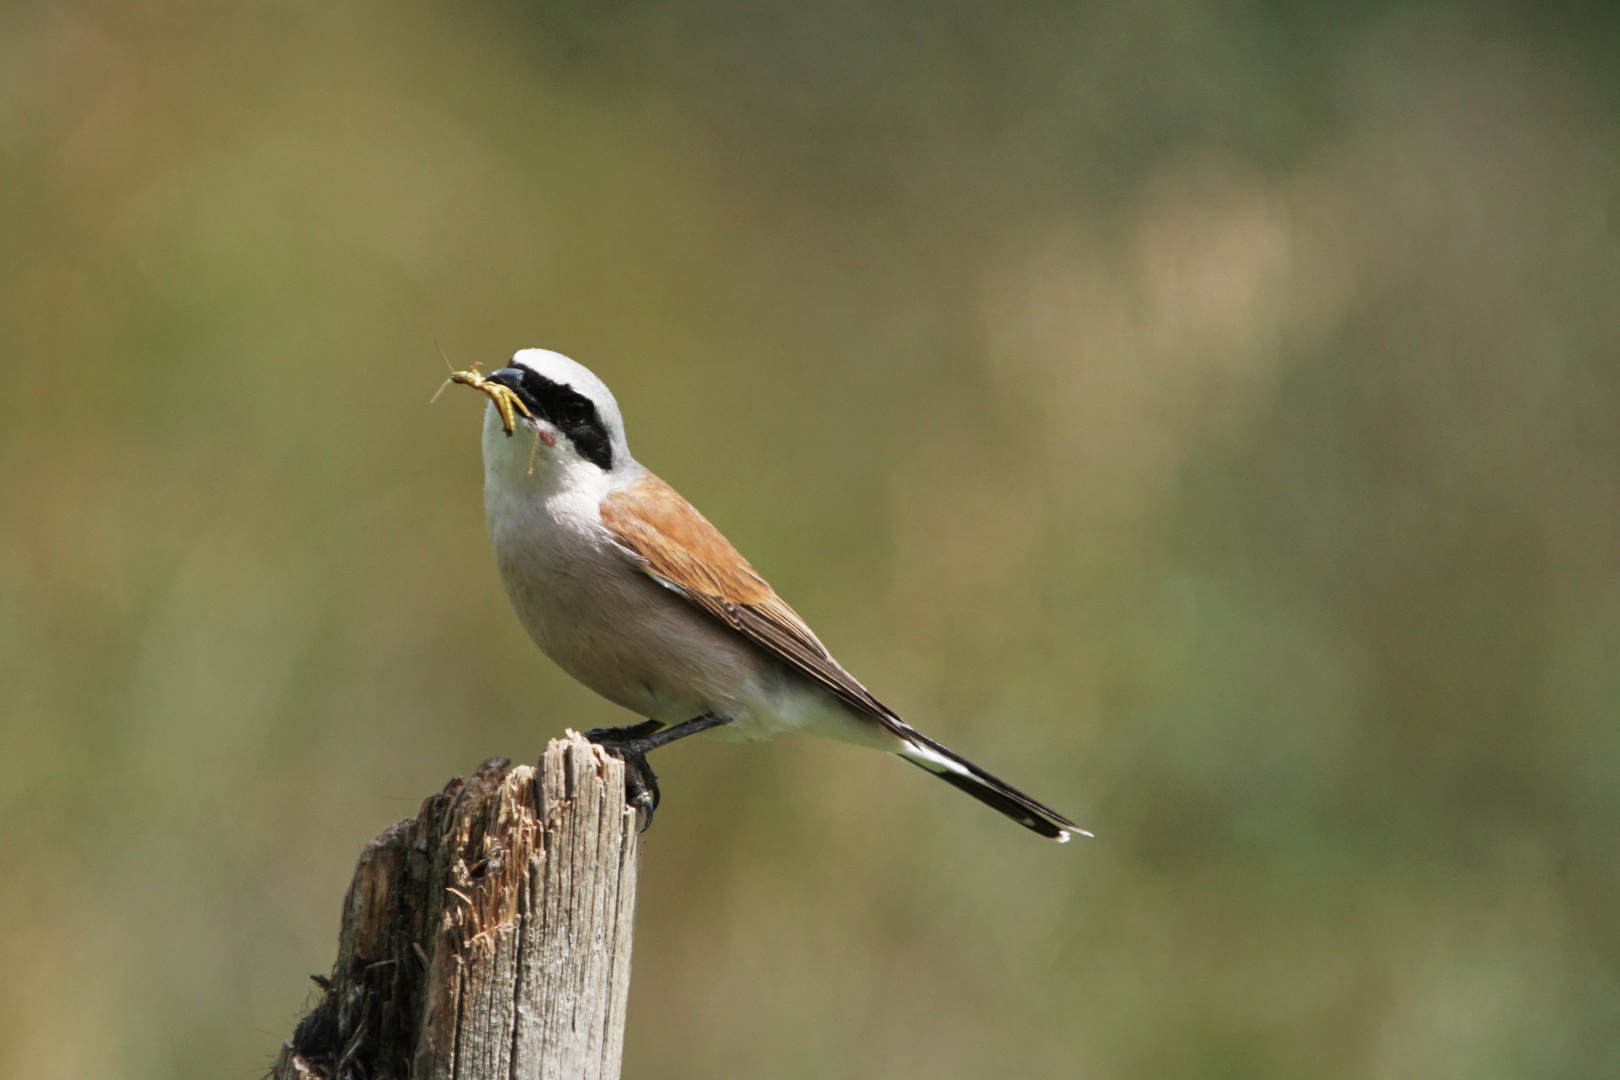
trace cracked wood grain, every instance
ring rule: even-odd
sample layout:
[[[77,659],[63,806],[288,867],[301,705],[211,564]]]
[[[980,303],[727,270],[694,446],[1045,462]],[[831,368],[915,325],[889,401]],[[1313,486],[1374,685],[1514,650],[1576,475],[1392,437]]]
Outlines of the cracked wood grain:
[[[637,814],[624,805],[623,764],[571,731],[565,739],[552,741],[537,769],[495,758],[425,801],[417,818],[392,826],[362,852],[344,905],[338,955],[320,1001],[285,1044],[271,1075],[279,1080],[618,1080],[628,991],[639,846]]]

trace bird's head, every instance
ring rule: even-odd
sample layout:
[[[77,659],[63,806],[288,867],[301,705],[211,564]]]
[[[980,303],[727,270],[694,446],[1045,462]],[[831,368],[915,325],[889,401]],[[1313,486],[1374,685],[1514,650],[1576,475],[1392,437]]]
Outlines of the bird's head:
[[[541,349],[527,349],[517,352],[508,365],[482,378],[482,383],[502,387],[520,407],[502,407],[503,392],[480,386],[492,397],[485,416],[483,442],[486,471],[492,479],[517,481],[523,476],[543,481],[577,471],[607,474],[632,463],[617,402],[605,384],[584,366],[558,353]]]

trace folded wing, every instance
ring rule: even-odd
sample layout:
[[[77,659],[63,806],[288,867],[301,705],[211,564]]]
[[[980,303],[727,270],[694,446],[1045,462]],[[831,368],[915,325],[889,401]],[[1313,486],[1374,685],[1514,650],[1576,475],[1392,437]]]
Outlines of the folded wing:
[[[703,610],[825,686],[842,701],[905,738],[905,725],[834,660],[813,632],[707,519],[665,482],[649,472],[628,487],[607,497],[601,505],[601,519],[625,553],[644,571]]]
[[[1050,838],[1065,842],[1071,833],[1090,835],[1065,818],[907,725],[838,664],[810,629],[706,518],[664,481],[649,472],[601,502],[601,519],[627,557],[650,576],[783,661],[820,683],[841,701],[884,727],[904,743],[897,755],[938,776],[1028,828]]]

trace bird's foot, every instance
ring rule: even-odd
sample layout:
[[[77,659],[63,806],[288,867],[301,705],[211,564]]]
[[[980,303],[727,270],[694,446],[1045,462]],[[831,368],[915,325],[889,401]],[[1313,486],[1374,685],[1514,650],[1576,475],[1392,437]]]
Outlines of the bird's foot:
[[[656,776],[647,759],[647,753],[662,743],[651,741],[650,736],[665,726],[659,721],[650,719],[639,724],[625,727],[593,729],[584,733],[585,739],[602,747],[604,751],[620,759],[625,765],[625,797],[627,805],[642,812],[641,832],[648,828],[661,798]]]
[[[647,829],[660,798],[656,777],[646,759],[647,752],[683,738],[728,723],[726,718],[706,714],[667,728],[659,721],[650,719],[640,724],[622,728],[595,729],[585,733],[585,738],[622,760],[626,768],[626,800],[629,805],[646,811],[641,830]]]

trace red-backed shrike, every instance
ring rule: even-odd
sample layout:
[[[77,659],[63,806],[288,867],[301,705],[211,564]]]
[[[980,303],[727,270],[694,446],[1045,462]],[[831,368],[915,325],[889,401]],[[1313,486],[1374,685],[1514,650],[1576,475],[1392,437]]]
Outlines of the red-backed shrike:
[[[890,752],[940,777],[1037,833],[1061,841],[1088,832],[904,723],[840,666],[803,621],[715,528],[675,490],[632,458],[618,407],[608,388],[587,368],[555,352],[530,348],[515,354],[510,365],[490,374],[459,373],[453,377],[490,395],[483,431],[486,518],[499,574],[528,635],[566,672],[606,698],[649,719],[633,727],[592,731],[587,736],[626,760],[629,799],[651,813],[657,802],[656,779],[644,760],[646,752],[700,730],[743,741],[802,731]],[[509,438],[520,427],[533,438]]]

